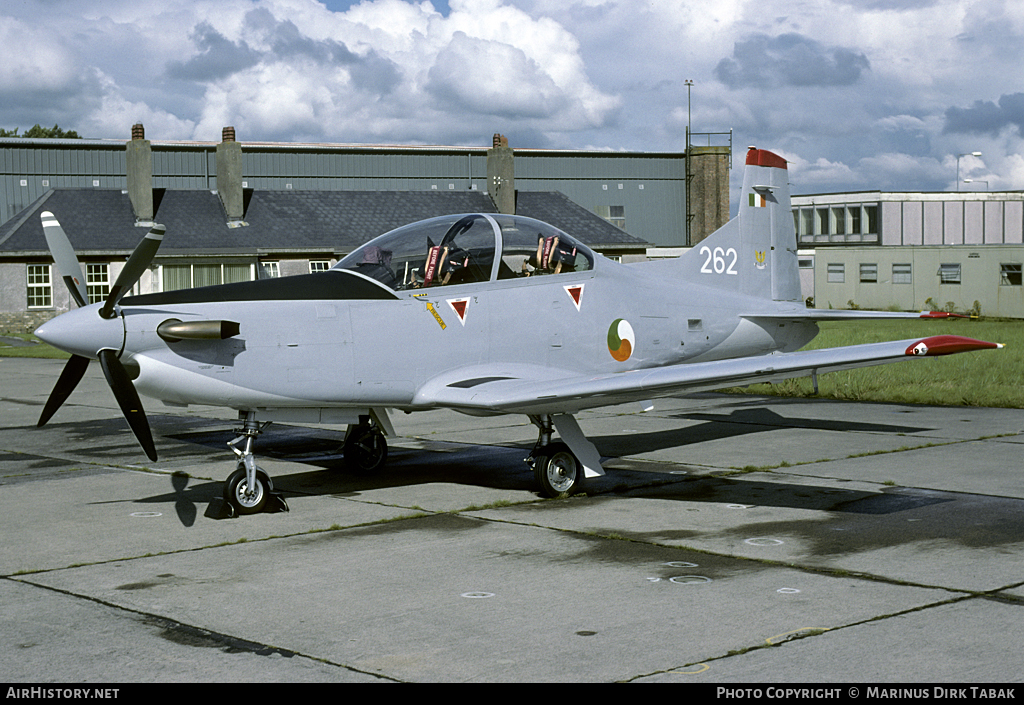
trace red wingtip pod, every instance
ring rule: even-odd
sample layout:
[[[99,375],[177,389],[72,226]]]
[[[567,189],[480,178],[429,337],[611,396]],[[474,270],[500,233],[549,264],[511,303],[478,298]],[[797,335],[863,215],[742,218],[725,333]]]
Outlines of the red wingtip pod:
[[[943,311],[929,311],[927,312],[922,312],[919,318],[949,318],[953,317],[964,318],[969,318],[969,316],[964,314],[960,314]]]
[[[938,356],[978,350],[1003,348],[1002,344],[987,342],[960,336],[948,335],[941,335],[923,339],[907,348],[905,354],[909,356]]]
[[[746,161],[746,165],[751,166],[773,167],[776,168],[787,169],[787,161],[779,156],[767,150],[762,150],[751,147],[748,152]]]

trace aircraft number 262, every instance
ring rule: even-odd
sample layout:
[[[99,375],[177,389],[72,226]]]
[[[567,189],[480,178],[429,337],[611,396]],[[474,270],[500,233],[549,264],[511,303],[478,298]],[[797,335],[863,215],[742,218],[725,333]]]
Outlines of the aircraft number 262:
[[[707,258],[699,271],[703,274],[723,274],[736,275],[739,273],[735,269],[738,256],[737,251],[730,247],[727,251],[720,247],[716,247],[713,251],[709,246],[704,246],[700,248],[700,254],[706,254]],[[729,257],[731,257],[727,264],[725,259]]]

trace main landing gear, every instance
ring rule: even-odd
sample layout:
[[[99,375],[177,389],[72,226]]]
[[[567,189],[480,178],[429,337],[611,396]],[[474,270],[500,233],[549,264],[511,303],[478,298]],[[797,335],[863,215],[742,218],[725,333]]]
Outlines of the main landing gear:
[[[264,511],[288,511],[288,506],[281,494],[274,492],[272,480],[264,470],[256,465],[255,457],[253,451],[256,438],[267,424],[261,426],[256,422],[255,412],[249,411],[238,414],[244,422],[240,435],[227,444],[238,457],[236,469],[226,480],[223,493],[223,497],[231,516],[255,514]],[[244,449],[240,451],[237,446],[244,441]]]
[[[367,415],[360,415],[358,424],[349,425],[346,434],[342,448],[345,462],[350,468],[362,474],[372,474],[377,472],[385,465],[388,455],[388,448],[384,433],[378,425],[371,423],[371,417]]]
[[[530,420],[539,428],[539,438],[527,461],[532,467],[539,490],[545,496],[553,498],[563,495],[571,495],[580,489],[584,476],[583,466],[577,457],[564,442],[551,442],[554,429],[551,415],[542,415],[530,415]]]

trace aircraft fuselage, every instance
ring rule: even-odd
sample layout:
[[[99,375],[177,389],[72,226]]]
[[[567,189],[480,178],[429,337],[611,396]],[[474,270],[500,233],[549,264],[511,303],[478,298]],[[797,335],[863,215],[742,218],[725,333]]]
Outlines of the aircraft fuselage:
[[[778,349],[794,349],[813,337],[814,331],[792,325],[783,337],[735,316],[741,301],[679,281],[657,281],[657,268],[623,265],[600,259],[591,271],[393,292],[355,273],[339,270],[293,278],[291,298],[273,299],[284,279],[125,298],[121,307],[125,331],[123,361],[137,372],[136,386],[142,394],[173,403],[211,404],[246,409],[310,406],[340,406],[418,408],[415,393],[425,382],[454,368],[499,363],[557,368],[569,374],[602,374],[669,365],[687,361],[762,354]],[[239,323],[239,334],[224,340],[163,340],[155,330],[170,318],[185,321],[230,320]],[[612,350],[608,332],[618,320],[632,332],[629,353]]]

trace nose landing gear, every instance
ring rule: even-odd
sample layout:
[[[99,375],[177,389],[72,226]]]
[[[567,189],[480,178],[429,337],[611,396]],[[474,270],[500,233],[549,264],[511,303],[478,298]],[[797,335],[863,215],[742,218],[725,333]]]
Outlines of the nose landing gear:
[[[227,444],[238,457],[236,469],[226,480],[223,493],[223,497],[230,516],[255,514],[264,511],[288,511],[288,507],[282,495],[274,491],[272,481],[267,473],[257,465],[253,451],[256,439],[266,425],[261,426],[257,423],[254,411],[240,412],[240,418],[245,422],[240,435]],[[244,449],[240,451],[237,445],[244,441]]]

